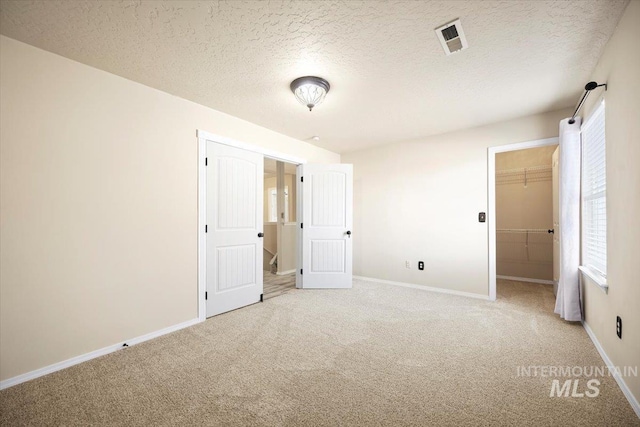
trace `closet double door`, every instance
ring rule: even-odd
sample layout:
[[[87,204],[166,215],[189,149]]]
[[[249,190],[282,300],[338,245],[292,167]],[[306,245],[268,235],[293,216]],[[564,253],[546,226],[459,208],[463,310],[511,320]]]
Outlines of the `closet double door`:
[[[205,280],[206,316],[210,317],[261,301],[263,292],[263,215],[264,155],[259,152],[206,140],[206,196],[205,217],[206,255]],[[300,245],[297,269],[297,288],[342,288],[351,287],[352,275],[352,197],[353,178],[352,165],[340,164],[305,164],[298,166],[298,218],[301,225],[298,236]]]

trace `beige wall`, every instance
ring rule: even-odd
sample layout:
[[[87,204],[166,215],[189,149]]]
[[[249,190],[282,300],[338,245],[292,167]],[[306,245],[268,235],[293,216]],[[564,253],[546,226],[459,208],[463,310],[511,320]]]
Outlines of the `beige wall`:
[[[197,317],[197,128],[317,162],[340,162],[338,155],[216,111],[4,37],[0,37],[0,162],[1,237],[0,242],[0,379],[5,379]]]
[[[639,77],[640,73],[640,1],[630,2],[591,77],[599,83],[608,82],[608,89],[604,96],[606,104],[605,116],[606,136],[607,197],[607,278],[609,290],[607,295],[588,279],[584,286],[586,322],[593,331],[615,366],[638,366],[640,362],[640,266],[638,260],[640,252],[640,222],[637,215],[640,210],[640,91]],[[638,401],[640,401],[640,377],[626,377],[625,381]],[[585,111],[587,117],[602,93],[599,88],[590,98]],[[623,339],[617,338],[615,325],[616,315],[623,319]]]
[[[506,176],[507,180],[496,179],[496,229],[546,229],[553,228],[553,217],[551,169],[542,173],[532,175],[525,185],[524,174]],[[496,242],[496,269],[498,275],[547,280],[553,280],[553,245],[552,235],[547,233],[510,233],[498,232]],[[539,166],[552,166],[552,155],[557,145],[500,153],[496,154],[496,171],[517,170]]]
[[[282,239],[277,239],[278,228],[275,222],[268,224],[268,200],[270,188],[277,188],[277,178],[273,176],[264,177],[264,228],[265,238],[264,240],[265,248],[274,253],[278,253],[277,271],[280,273],[295,270],[296,266],[296,246],[297,226],[295,222],[296,204],[296,179],[295,175],[289,174],[285,174],[285,185],[289,191],[289,223],[283,225],[281,229],[282,235]],[[271,270],[268,261],[263,262],[264,270]],[[278,248],[278,240],[281,244]]]
[[[495,163],[496,171],[544,165],[550,166],[552,163],[552,154],[559,145],[552,145],[550,146],[546,146],[500,153],[496,153]]]
[[[279,248],[278,259],[278,272],[281,273],[289,272],[296,269],[296,265],[297,255],[296,251],[297,245],[297,232],[298,228],[295,223],[288,223],[283,225],[282,232],[281,247]]]
[[[572,112],[568,109],[426,138],[418,141],[400,143],[344,154],[341,161],[354,164],[354,274],[382,279],[411,283],[479,294],[488,296],[488,236],[487,223],[478,223],[478,213],[487,211],[487,163],[488,147],[558,136],[559,121]],[[425,271],[416,270],[419,259],[425,262]],[[411,261],[412,269],[405,269],[405,260]]]
[[[278,232],[280,233],[278,241],[278,273],[288,273],[296,269],[297,254],[296,251],[297,233],[296,214],[296,176],[291,174],[284,174],[284,183],[288,190],[288,219],[287,223],[281,223]]]

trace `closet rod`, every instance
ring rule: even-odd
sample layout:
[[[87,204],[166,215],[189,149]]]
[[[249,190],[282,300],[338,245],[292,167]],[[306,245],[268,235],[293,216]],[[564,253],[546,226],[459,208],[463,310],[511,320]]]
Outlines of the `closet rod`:
[[[607,83],[599,84],[593,80],[585,85],[585,92],[582,97],[577,107],[570,120],[569,119],[569,124],[575,124],[575,118],[578,113],[582,107],[587,97],[590,92],[598,87],[604,86],[606,92],[607,88]]]
[[[553,234],[553,229],[498,229],[495,231],[502,233],[542,233]]]

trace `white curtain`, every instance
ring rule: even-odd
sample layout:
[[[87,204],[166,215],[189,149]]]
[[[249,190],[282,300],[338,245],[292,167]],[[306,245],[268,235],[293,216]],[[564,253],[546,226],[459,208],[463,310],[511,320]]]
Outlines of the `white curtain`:
[[[560,155],[559,167],[560,264],[560,271],[555,311],[562,318],[568,321],[581,321],[582,317],[579,275],[580,249],[580,167],[581,159],[580,118],[576,117],[574,124],[569,124],[569,119],[560,121],[559,136]]]

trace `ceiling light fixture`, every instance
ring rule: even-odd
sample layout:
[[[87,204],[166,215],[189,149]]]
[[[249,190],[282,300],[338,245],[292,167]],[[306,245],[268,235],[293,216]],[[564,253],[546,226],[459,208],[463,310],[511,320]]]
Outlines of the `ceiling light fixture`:
[[[328,81],[319,77],[311,76],[307,76],[298,78],[291,82],[290,87],[296,98],[299,102],[307,107],[311,111],[314,107],[322,102],[330,89],[330,85]]]

